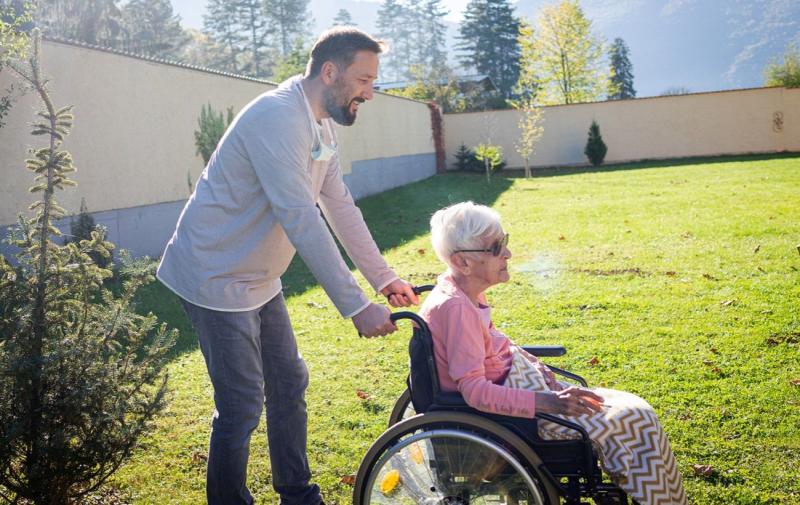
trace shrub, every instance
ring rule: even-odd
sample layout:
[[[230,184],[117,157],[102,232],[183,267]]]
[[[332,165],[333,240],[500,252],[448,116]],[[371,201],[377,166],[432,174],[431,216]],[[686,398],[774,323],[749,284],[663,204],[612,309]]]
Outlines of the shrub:
[[[66,238],[65,243],[73,242],[79,244],[83,240],[92,240],[92,232],[96,231],[105,235],[105,229],[96,225],[94,218],[88,213],[88,209],[84,198],[81,199],[80,212],[76,220],[73,215],[70,219],[70,237]],[[111,265],[112,260],[111,251],[109,251],[109,255],[103,255],[96,251],[90,251],[88,255],[96,265],[102,268],[106,268]]]
[[[232,106],[227,109],[227,122],[225,119],[222,112],[214,112],[210,104],[202,105],[200,117],[198,119],[199,130],[194,131],[196,150],[196,154],[203,156],[204,164],[208,164],[210,158],[228,127],[232,123],[234,115]]]
[[[475,148],[475,158],[484,163],[484,165],[487,181],[489,181],[492,172],[502,170],[505,164],[503,160],[503,154],[502,147],[494,145],[486,144],[481,143]]]
[[[800,49],[796,46],[789,46],[785,52],[781,61],[774,60],[769,64],[765,70],[765,86],[782,86],[788,88],[796,88],[800,87]]]
[[[30,208],[36,212],[33,221],[21,216],[8,241],[20,249],[15,267],[0,255],[0,445],[0,499],[12,503],[28,503],[54,505],[80,503],[85,495],[97,489],[130,455],[140,436],[148,431],[153,418],[166,404],[166,375],[161,373],[176,333],[158,325],[154,315],[140,316],[133,311],[133,297],[139,287],[152,280],[153,262],[146,260],[133,261],[122,255],[122,293],[116,296],[102,285],[112,272],[99,266],[89,257],[93,252],[108,258],[112,245],[106,242],[102,228],[94,228],[87,239],[60,245],[55,240],[60,234],[52,222],[65,214],[55,201],[54,192],[76,184],[68,177],[74,170],[70,154],[59,147],[72,126],[71,106],[55,109],[39,67],[41,38],[38,29],[34,31],[29,66],[15,63],[10,68],[35,89],[45,107],[33,125],[32,134],[46,137],[48,147],[34,149],[26,167],[36,174],[31,192],[40,197]]]
[[[592,165],[597,166],[603,163],[607,151],[607,147],[602,138],[598,124],[593,120],[589,130],[588,139],[584,152]]]

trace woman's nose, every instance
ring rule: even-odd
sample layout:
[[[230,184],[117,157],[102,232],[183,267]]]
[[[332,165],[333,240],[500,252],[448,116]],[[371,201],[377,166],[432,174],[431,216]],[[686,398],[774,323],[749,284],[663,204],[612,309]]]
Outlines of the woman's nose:
[[[512,257],[512,253],[508,247],[506,247],[504,248],[504,252],[503,254],[506,259],[510,259]]]

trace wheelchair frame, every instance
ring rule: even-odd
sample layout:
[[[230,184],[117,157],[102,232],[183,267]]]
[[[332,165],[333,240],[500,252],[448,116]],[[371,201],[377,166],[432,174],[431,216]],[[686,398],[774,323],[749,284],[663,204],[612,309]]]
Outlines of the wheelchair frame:
[[[605,481],[587,433],[581,426],[545,413],[539,413],[532,419],[485,413],[468,406],[459,392],[441,392],[434,358],[432,337],[426,322],[414,312],[398,312],[391,315],[393,323],[403,319],[412,320],[414,327],[409,347],[412,368],[407,381],[409,387],[400,395],[389,417],[389,427],[372,445],[364,457],[357,473],[353,496],[354,505],[366,505],[375,477],[372,473],[386,451],[399,450],[404,438],[413,433],[434,430],[459,430],[487,440],[489,445],[496,444],[495,452],[510,455],[515,461],[507,461],[515,468],[524,470],[528,477],[528,481],[539,493],[539,503],[554,505],[562,502],[568,505],[580,504],[582,498],[591,498],[598,504],[628,504],[628,496],[615,484]],[[571,428],[581,436],[579,440],[544,440],[538,434],[538,418]],[[538,357],[557,357],[566,354],[564,346],[521,346],[524,350]],[[585,386],[587,382],[580,376],[547,364],[555,374]],[[416,294],[431,290],[433,285],[414,287]],[[409,418],[403,418],[412,404],[417,414]],[[463,503],[445,501],[441,503]]]

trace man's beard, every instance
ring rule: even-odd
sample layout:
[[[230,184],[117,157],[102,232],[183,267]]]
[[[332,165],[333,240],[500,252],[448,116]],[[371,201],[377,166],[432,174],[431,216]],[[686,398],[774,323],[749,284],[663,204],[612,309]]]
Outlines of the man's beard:
[[[331,89],[325,91],[325,105],[326,111],[335,122],[344,126],[349,126],[354,123],[357,115],[357,111],[351,112],[350,108],[354,102],[359,104],[365,101],[362,97],[356,97],[352,99],[348,99],[347,90],[339,86],[337,82]]]

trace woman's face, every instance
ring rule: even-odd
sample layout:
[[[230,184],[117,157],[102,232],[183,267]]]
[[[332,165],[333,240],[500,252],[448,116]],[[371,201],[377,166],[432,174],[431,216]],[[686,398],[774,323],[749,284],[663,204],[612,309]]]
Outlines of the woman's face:
[[[508,260],[513,256],[507,245],[503,243],[506,234],[502,233],[496,236],[486,237],[483,242],[484,249],[489,249],[498,248],[500,253],[496,256],[491,252],[480,252],[470,253],[471,260],[468,260],[470,268],[469,275],[473,279],[489,286],[501,283],[507,282],[510,278],[508,270]]]

